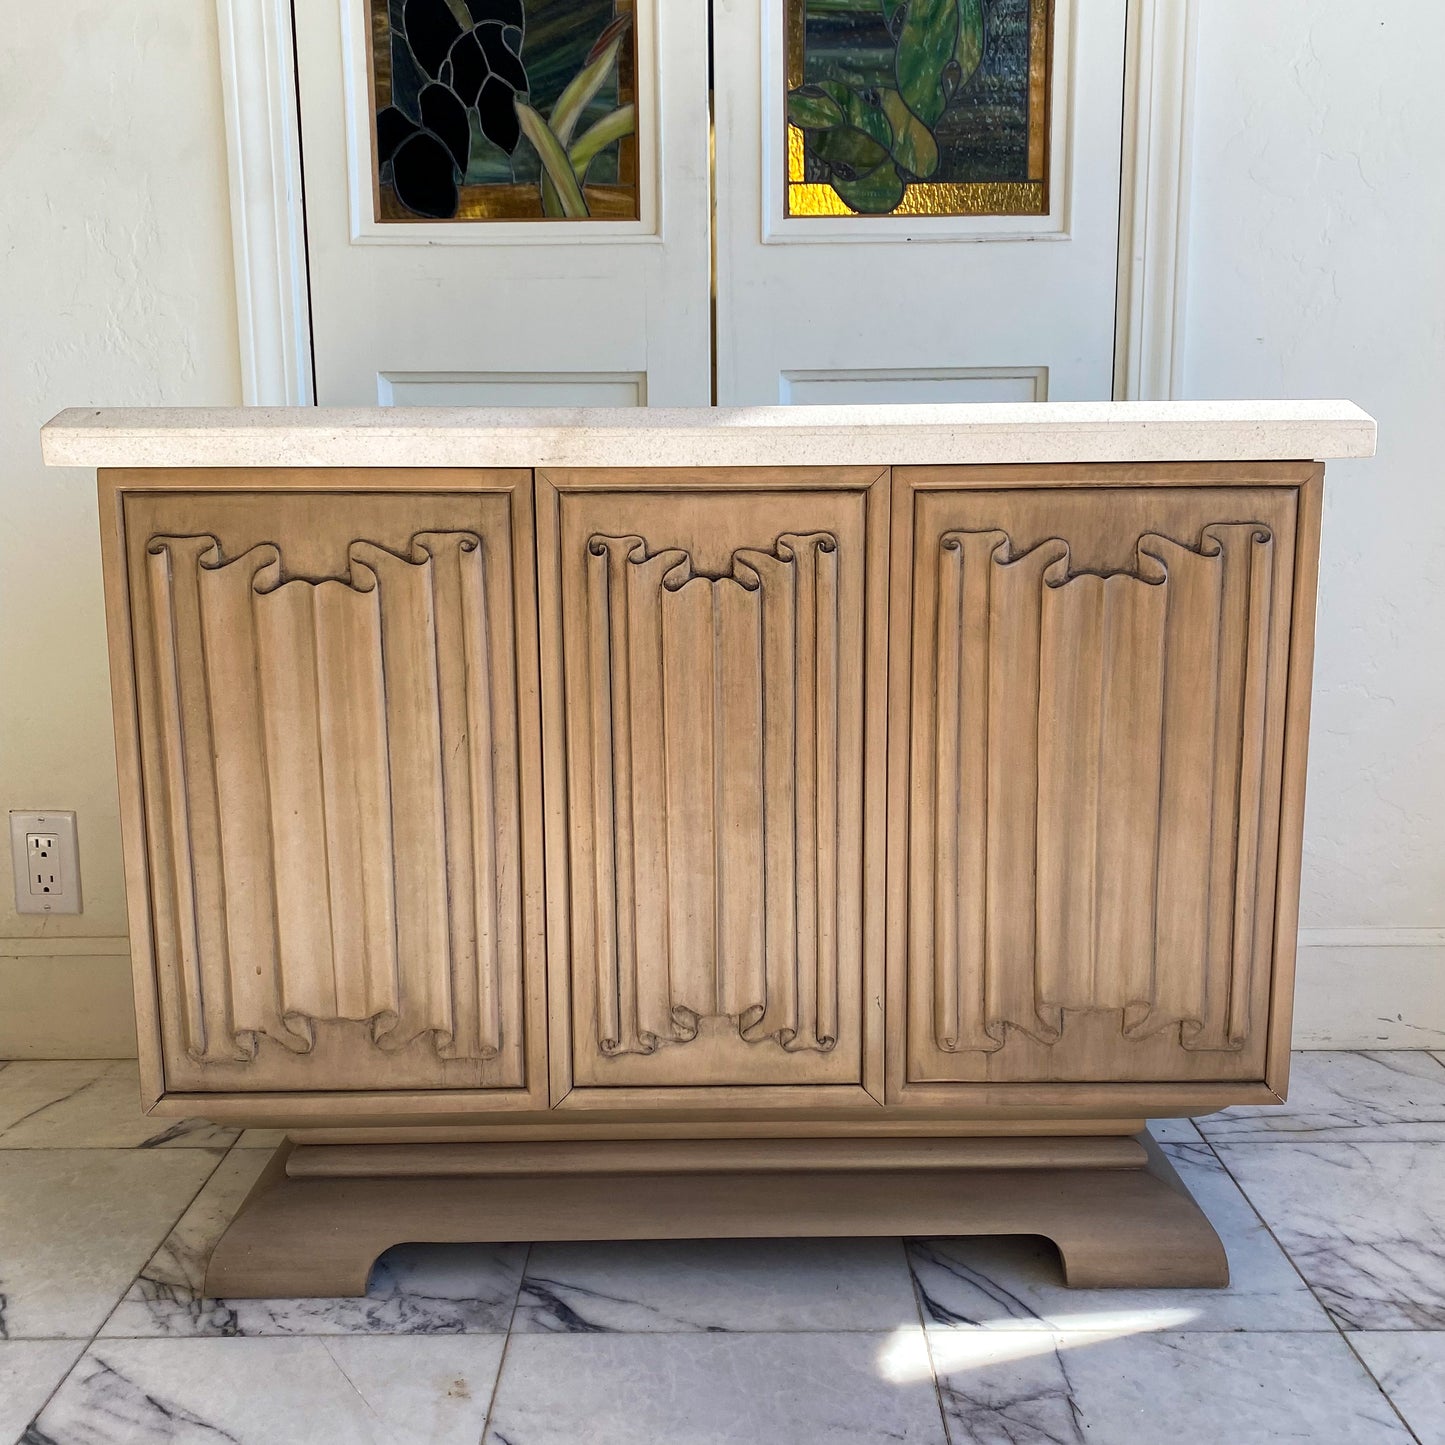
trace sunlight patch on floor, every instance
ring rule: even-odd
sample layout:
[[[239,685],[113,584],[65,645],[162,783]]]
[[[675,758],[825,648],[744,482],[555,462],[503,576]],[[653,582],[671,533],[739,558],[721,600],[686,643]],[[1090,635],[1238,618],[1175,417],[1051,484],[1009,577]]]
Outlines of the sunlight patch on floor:
[[[935,1369],[942,1374],[983,1364],[1020,1360],[1053,1352],[1072,1343],[1095,1344],[1140,1334],[1185,1329],[1198,1313],[1195,1309],[1162,1307],[1086,1313],[1055,1317],[1038,1329],[990,1328],[991,1322],[981,1320],[976,1328],[933,1331],[929,1334],[914,1326],[896,1329],[881,1347],[876,1360],[880,1377],[901,1384],[930,1377]],[[1061,1334],[1073,1331],[1086,1336],[1075,1342],[1062,1340]],[[1016,1326],[1016,1319],[998,1321],[999,1325]]]

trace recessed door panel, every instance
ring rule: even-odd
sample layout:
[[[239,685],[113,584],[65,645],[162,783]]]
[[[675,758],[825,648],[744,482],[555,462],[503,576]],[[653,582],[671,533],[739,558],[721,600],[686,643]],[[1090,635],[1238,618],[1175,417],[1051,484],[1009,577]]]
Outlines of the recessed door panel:
[[[548,473],[541,485],[556,487],[556,634],[544,624],[543,653],[555,649],[563,696],[571,903],[566,982],[571,994],[571,1064],[575,1086],[858,1084],[864,1079],[864,983],[879,960],[865,941],[865,856],[872,846],[865,813],[869,692],[881,686],[881,659],[870,654],[870,588],[881,541],[879,507],[848,473],[812,474],[811,486],[792,485],[781,471],[769,485],[737,486],[738,474],[632,477],[645,490]]]
[[[906,1083],[1243,1080],[1263,1077],[1273,958],[1274,901],[1297,493],[1290,487],[947,489],[947,471],[901,470],[895,501],[912,533],[912,604],[896,686],[907,686],[906,927],[894,935],[905,955]]]
[[[501,1089],[544,1101],[540,840],[530,507],[526,473],[469,473],[475,491],[289,491],[242,472],[236,490],[126,494],[124,513],[154,954],[166,1088],[174,1092]]]

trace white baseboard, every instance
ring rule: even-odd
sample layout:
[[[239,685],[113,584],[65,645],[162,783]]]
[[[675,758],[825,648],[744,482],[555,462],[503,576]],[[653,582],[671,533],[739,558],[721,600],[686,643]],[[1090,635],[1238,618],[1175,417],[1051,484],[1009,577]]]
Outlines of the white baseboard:
[[[1312,928],[1300,929],[1293,1039],[1296,1049],[1445,1048],[1445,928],[1367,928]]]
[[[0,1059],[110,1058],[135,1057],[136,1043],[128,939],[121,937],[66,937],[0,938]]]

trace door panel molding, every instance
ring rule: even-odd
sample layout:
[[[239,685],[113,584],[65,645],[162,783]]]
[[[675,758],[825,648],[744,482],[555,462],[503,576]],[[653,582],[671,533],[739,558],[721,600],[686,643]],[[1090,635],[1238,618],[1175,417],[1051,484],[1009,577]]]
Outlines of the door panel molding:
[[[308,272],[291,5],[290,0],[217,0],[222,94],[227,143],[234,268],[243,401],[246,405],[312,405],[314,398]]]
[[[1047,366],[933,367],[803,369],[782,371],[779,378],[779,403],[789,405],[851,405],[895,401],[906,404],[925,402],[1039,402],[1048,401],[1048,370]]]
[[[478,407],[569,406],[645,406],[647,378],[645,372],[503,372],[397,371],[378,373],[378,402],[384,406],[419,406],[448,405]]]

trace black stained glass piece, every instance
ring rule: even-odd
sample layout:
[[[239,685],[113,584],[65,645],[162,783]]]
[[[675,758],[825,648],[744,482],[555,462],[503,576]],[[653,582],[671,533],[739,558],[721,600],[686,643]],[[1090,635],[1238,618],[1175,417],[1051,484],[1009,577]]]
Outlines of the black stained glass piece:
[[[475,25],[493,21],[519,28],[525,26],[523,0],[465,0],[466,7]]]
[[[481,129],[486,137],[510,155],[515,151],[520,139],[520,125],[516,113],[514,88],[495,75],[489,75],[481,88],[477,108]]]
[[[436,83],[426,86],[420,94],[419,102],[424,125],[444,143],[454,159],[460,172],[465,174],[470,157],[471,131],[466,106],[453,91]]]
[[[401,143],[416,132],[418,128],[414,122],[395,106],[387,106],[377,113],[377,133],[378,165],[384,165],[390,160]]]
[[[401,143],[392,158],[393,180],[398,198],[406,208],[423,217],[445,219],[455,216],[459,199],[453,156],[444,143],[428,131],[419,131]]]
[[[510,85],[518,92],[525,93],[530,89],[527,74],[520,57],[507,45],[506,33],[509,28],[497,23],[479,24],[473,32],[477,37],[489,71]]]
[[[404,12],[406,36],[414,56],[429,76],[435,78],[455,41],[462,32],[462,28],[453,15],[446,0],[405,0]]]
[[[468,31],[455,42],[450,53],[450,62],[452,73],[452,88],[466,106],[475,106],[483,83],[489,71],[479,43],[475,31]]]
[[[402,32],[393,31],[391,50],[391,103],[414,121],[418,120],[419,114],[417,100],[421,87],[430,79],[421,68]]]

